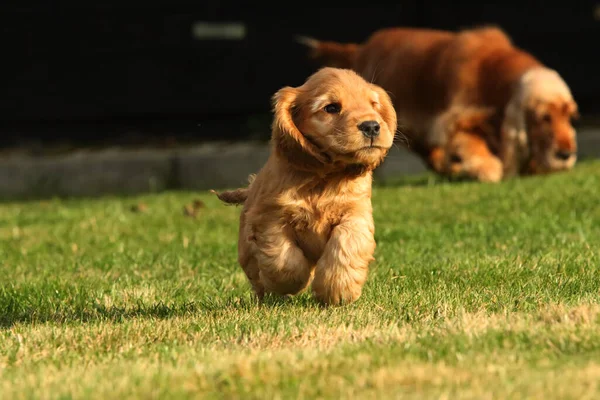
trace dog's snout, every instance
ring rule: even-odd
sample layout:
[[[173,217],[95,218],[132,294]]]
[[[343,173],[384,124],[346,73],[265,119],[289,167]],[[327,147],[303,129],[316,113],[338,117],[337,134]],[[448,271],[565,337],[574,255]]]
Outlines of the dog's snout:
[[[371,138],[378,136],[380,132],[380,125],[377,121],[371,120],[369,121],[365,121],[359,124],[358,128],[366,137]]]
[[[560,160],[565,161],[571,158],[574,154],[574,152],[566,150],[559,150],[555,152],[555,157]]]

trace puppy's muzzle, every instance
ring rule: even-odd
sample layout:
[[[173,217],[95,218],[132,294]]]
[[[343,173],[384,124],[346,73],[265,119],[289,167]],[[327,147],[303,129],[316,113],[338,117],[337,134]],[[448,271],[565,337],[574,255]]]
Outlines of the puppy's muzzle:
[[[380,132],[380,124],[376,121],[371,120],[369,121],[365,121],[361,123],[358,125],[358,129],[362,132],[365,137],[372,139],[378,136]]]

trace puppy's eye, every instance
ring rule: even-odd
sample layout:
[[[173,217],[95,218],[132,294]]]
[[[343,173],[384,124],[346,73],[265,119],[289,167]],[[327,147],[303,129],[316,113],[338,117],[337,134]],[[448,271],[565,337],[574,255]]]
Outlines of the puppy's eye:
[[[551,118],[552,119],[550,114],[546,113],[542,115],[541,118],[542,121],[547,123],[551,122]]]
[[[332,103],[325,106],[324,109],[327,113],[333,114],[337,114],[340,113],[341,109],[341,104],[337,103]]]
[[[450,159],[451,163],[461,163],[463,161],[461,156],[457,154],[451,154]]]

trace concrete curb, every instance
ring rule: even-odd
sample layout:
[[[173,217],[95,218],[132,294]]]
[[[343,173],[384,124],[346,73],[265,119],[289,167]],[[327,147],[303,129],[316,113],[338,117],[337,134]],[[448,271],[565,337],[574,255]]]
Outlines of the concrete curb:
[[[248,175],[259,170],[266,160],[270,151],[267,143],[259,142],[224,143],[203,144],[194,147],[171,150],[130,150],[114,149],[91,152],[80,151],[63,156],[32,157],[19,155],[0,159],[0,200],[62,196],[74,197],[113,194],[136,194],[161,191],[169,189],[198,190],[231,188],[246,184]],[[395,147],[390,153],[385,163],[376,170],[375,179],[383,179],[426,172],[423,162],[405,149]],[[580,158],[600,158],[600,129],[587,129],[579,132]]]

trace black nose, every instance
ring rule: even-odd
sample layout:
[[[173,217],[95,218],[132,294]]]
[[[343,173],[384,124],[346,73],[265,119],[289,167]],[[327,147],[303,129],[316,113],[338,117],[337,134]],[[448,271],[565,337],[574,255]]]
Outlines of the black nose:
[[[365,121],[359,124],[358,128],[366,137],[371,138],[378,136],[380,131],[380,126],[378,122],[376,121],[370,120],[372,121]]]
[[[562,150],[558,150],[557,152],[556,150],[555,157],[558,159],[565,161],[572,157],[572,156],[574,153],[570,151]]]

